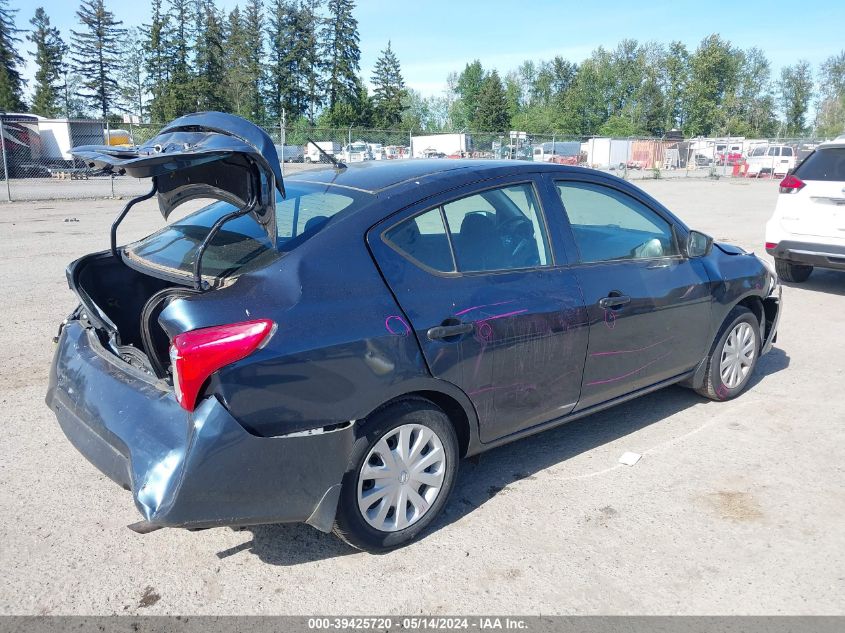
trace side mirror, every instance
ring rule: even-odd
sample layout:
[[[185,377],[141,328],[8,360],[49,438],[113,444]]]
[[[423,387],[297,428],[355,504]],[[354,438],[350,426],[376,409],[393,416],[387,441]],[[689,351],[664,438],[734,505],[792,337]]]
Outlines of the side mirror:
[[[687,257],[692,258],[704,257],[710,253],[713,243],[713,238],[705,234],[695,230],[691,230],[688,235],[685,248],[685,253]]]

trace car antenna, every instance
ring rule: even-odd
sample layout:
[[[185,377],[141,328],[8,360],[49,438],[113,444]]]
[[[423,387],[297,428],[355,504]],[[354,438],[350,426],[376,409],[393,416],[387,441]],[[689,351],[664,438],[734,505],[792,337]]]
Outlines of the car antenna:
[[[324,158],[325,158],[334,165],[336,169],[346,169],[347,165],[337,160],[334,156],[329,154],[315,142],[311,138],[307,138],[308,143],[313,144]]]

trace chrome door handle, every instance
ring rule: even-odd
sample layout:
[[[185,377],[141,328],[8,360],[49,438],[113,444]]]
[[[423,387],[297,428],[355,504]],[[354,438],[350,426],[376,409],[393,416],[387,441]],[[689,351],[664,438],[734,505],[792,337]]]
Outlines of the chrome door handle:
[[[473,332],[474,328],[474,324],[471,322],[467,323],[462,323],[454,325],[443,325],[430,328],[427,332],[428,339],[435,340],[459,336]]]
[[[605,297],[599,300],[598,303],[601,308],[607,309],[621,307],[631,302],[631,298],[629,296],[621,295],[619,296],[611,296]]]

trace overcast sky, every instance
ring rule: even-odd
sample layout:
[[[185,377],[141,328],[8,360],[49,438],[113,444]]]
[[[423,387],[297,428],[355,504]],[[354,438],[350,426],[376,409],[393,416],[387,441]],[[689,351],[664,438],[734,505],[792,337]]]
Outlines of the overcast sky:
[[[752,2],[746,0],[690,2],[683,0],[643,2],[544,0],[357,0],[356,12],[361,38],[361,73],[369,80],[375,60],[390,39],[400,62],[407,85],[427,95],[442,95],[448,72],[461,70],[467,62],[479,58],[485,68],[495,67],[503,74],[526,59],[541,60],[560,55],[579,63],[600,45],[613,48],[621,39],[654,40],[666,43],[677,38],[693,49],[704,36],[716,31],[742,49],[757,46],[765,51],[776,75],[782,67],[804,57],[812,63],[815,71],[821,61],[845,48],[845,0],[806,0],[800,3],[774,1]],[[75,14],[79,4],[71,0],[11,0],[10,7],[20,9],[16,18],[17,28],[27,28],[36,7],[42,5],[67,42],[70,30],[79,28]],[[149,1],[106,0],[106,6],[129,27],[150,21]],[[32,58],[26,54],[26,78],[31,79],[34,73]],[[218,6],[230,9],[239,3],[235,0],[218,0]]]

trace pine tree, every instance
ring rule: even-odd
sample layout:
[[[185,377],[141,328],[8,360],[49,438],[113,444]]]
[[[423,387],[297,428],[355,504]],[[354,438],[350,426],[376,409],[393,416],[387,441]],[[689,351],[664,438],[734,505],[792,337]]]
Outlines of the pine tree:
[[[56,117],[62,112],[63,72],[63,58],[67,48],[60,36],[58,29],[51,27],[49,18],[43,8],[39,6],[30,22],[33,27],[31,34],[26,38],[35,45],[35,51],[31,53],[37,67],[35,74],[35,85],[31,107],[33,113],[50,118]]]
[[[375,121],[380,127],[389,128],[396,126],[401,122],[403,109],[402,101],[405,91],[404,83],[401,73],[400,64],[392,49],[390,40],[386,48],[382,51],[376,62],[371,80],[374,88],[372,101]]]
[[[170,0],[170,6],[168,16],[168,24],[172,25],[170,34],[171,58],[170,76],[164,92],[164,120],[169,120],[196,111],[196,96],[193,89],[193,74],[191,68],[191,52],[193,48],[194,33],[192,27],[192,0]]]
[[[265,110],[262,91],[263,81],[263,69],[262,65],[264,54],[264,20],[262,0],[248,0],[243,16],[246,57],[245,61],[246,79],[246,88],[245,101],[247,118],[257,123],[263,123],[265,116]]]
[[[308,119],[313,125],[318,108],[323,104],[323,95],[321,89],[321,76],[323,68],[323,63],[320,54],[318,38],[318,24],[320,19],[317,12],[320,0],[303,0],[297,14],[294,32],[296,43],[295,53],[299,60],[298,80],[302,82],[305,93]]]
[[[150,119],[154,122],[165,122],[165,102],[164,95],[169,84],[172,64],[172,53],[169,35],[169,22],[168,17],[162,6],[162,0],[152,0],[152,19],[150,24],[143,27],[145,39],[144,50],[146,65],[147,87],[151,96],[149,107]]]
[[[226,92],[223,88],[225,80],[225,67],[224,34],[222,20],[212,0],[205,0],[201,5],[199,10],[201,16],[199,24],[200,31],[197,39],[196,52],[196,66],[195,93],[197,104],[197,109],[201,111],[207,110],[228,111],[230,107]]]
[[[22,94],[25,82],[18,69],[25,63],[15,46],[21,41],[17,34],[23,31],[16,28],[14,20],[17,9],[8,9],[8,0],[0,0],[0,110],[9,111],[24,111],[25,107]]]
[[[509,129],[510,123],[510,117],[508,113],[508,104],[503,85],[497,71],[493,70],[485,78],[478,96],[478,106],[475,119],[478,131],[504,131]]]
[[[248,116],[249,108],[247,97],[249,86],[247,67],[248,45],[243,18],[239,7],[235,6],[229,14],[227,24],[227,32],[225,46],[226,51],[225,82],[225,91],[233,112],[241,116]]]
[[[119,98],[118,103],[119,109],[127,113],[141,117],[145,115],[146,80],[145,59],[143,44],[144,34],[138,27],[129,29],[120,48],[121,67],[118,79],[119,91]]]
[[[73,53],[72,57],[74,69],[79,75],[82,81],[83,90],[78,94],[99,110],[103,118],[108,117],[118,89],[116,76],[120,68],[119,43],[126,30],[118,27],[123,23],[115,19],[113,14],[105,8],[104,0],[84,0],[76,14],[85,30],[72,32]]]
[[[324,24],[322,35],[322,54],[326,64],[327,78],[327,107],[332,110],[340,102],[351,102],[355,100],[357,88],[357,75],[360,64],[360,56],[358,24],[353,15],[354,0],[329,0],[327,7],[329,15]]]
[[[269,35],[269,63],[266,75],[266,96],[268,113],[275,120],[281,120],[283,108],[288,119],[294,120],[305,112],[299,105],[304,102],[304,94],[294,80],[298,67],[298,62],[294,52],[294,31],[297,8],[291,0],[273,0],[268,13]]]

